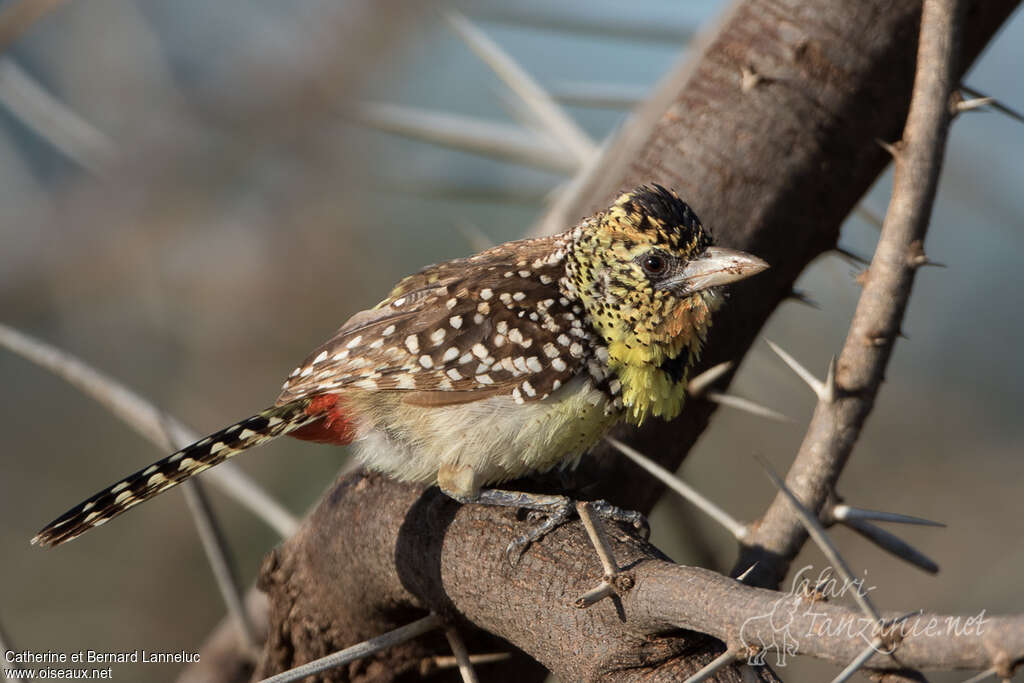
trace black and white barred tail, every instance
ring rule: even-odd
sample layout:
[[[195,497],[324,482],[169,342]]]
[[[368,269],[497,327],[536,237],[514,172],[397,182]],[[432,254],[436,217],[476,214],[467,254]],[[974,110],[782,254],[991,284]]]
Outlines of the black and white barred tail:
[[[101,525],[132,507],[245,450],[274,439],[317,419],[306,412],[309,400],[301,400],[268,409],[208,436],[137,472],[96,494],[63,514],[40,531],[30,542],[44,546],[55,546],[72,539],[93,528]]]

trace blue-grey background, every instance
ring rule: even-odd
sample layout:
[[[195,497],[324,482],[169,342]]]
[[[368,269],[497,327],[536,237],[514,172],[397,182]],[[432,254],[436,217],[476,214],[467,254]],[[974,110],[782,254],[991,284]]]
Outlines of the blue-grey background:
[[[497,242],[521,236],[565,177],[345,124],[341,109],[355,101],[394,103],[515,124],[516,97],[429,11],[375,23],[358,58],[345,51],[360,20],[351,4],[331,2],[82,0],[66,4],[36,24],[4,56],[109,139],[119,158],[93,174],[3,101],[0,109],[0,320],[56,344],[116,377],[200,431],[212,430],[270,404],[284,375],[348,316],[378,300],[394,280],[427,263],[467,254],[477,230]],[[1024,289],[1024,125],[996,113],[965,114],[955,125],[926,250],[949,268],[922,270],[881,397],[839,487],[850,503],[945,520],[948,529],[897,529],[943,567],[938,577],[926,576],[840,529],[834,536],[885,608],[989,614],[1024,610],[1019,566],[1024,562],[1022,296]],[[34,366],[0,351],[0,424],[5,434],[0,492],[0,622],[18,650],[196,650],[224,612],[179,491],[169,494],[67,546],[42,552],[26,542],[41,525],[90,493],[163,454],[89,400]],[[495,3],[469,14],[537,80],[554,91],[592,82],[642,96],[683,56],[688,39],[725,9],[722,2],[561,2],[562,12],[621,27],[619,35],[551,29],[495,17],[495,7],[536,14],[545,3]],[[760,453],[784,471],[798,446],[814,402],[810,393],[762,343],[748,356],[732,390],[797,418],[797,424],[777,424],[723,408],[681,471],[687,480],[743,520],[757,517],[774,494],[751,456]],[[798,283],[820,304],[820,311],[786,303],[764,332],[819,373],[841,346],[857,297],[856,266],[826,255]],[[239,462],[297,513],[313,504],[346,458],[345,450],[281,441]],[[655,539],[678,560],[727,570],[735,554],[734,542],[682,502],[666,499],[653,516]],[[1018,14],[995,40],[965,82],[1024,110],[1024,21]],[[252,583],[261,557],[278,541],[272,532],[228,500],[216,500],[245,584]],[[626,117],[625,110],[570,107],[569,112],[598,141]],[[878,230],[854,215],[842,229],[842,245],[870,256]],[[115,667],[115,680],[172,680],[176,666]],[[781,673],[789,680],[819,680],[836,672],[828,666],[800,661]],[[890,186],[887,174],[863,201],[872,211],[884,213]],[[825,565],[818,551],[809,548],[799,564]]]

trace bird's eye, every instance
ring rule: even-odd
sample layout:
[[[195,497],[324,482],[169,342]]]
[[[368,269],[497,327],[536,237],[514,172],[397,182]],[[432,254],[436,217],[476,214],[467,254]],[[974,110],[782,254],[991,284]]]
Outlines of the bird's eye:
[[[663,274],[666,270],[668,266],[668,262],[665,256],[658,253],[649,253],[642,258],[641,262],[641,266],[648,275],[655,276]]]

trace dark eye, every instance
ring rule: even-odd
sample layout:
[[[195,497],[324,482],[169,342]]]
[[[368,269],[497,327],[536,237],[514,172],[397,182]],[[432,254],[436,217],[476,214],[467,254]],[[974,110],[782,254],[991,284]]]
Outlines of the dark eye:
[[[668,261],[666,257],[658,253],[650,253],[642,257],[641,264],[642,268],[648,275],[655,276],[663,274],[666,270],[668,266]]]

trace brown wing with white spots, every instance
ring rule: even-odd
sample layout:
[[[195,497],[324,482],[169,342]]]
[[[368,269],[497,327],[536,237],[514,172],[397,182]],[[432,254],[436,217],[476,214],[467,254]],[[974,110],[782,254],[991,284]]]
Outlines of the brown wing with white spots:
[[[565,235],[502,245],[475,256],[432,266],[401,281],[389,297],[375,308],[354,315],[333,338],[313,352],[285,383],[278,405],[316,394],[345,392],[352,389],[408,392],[409,401],[437,405],[464,402],[504,393],[521,402],[543,399],[582,369],[587,333],[580,306],[563,296],[558,284],[564,273]]]

